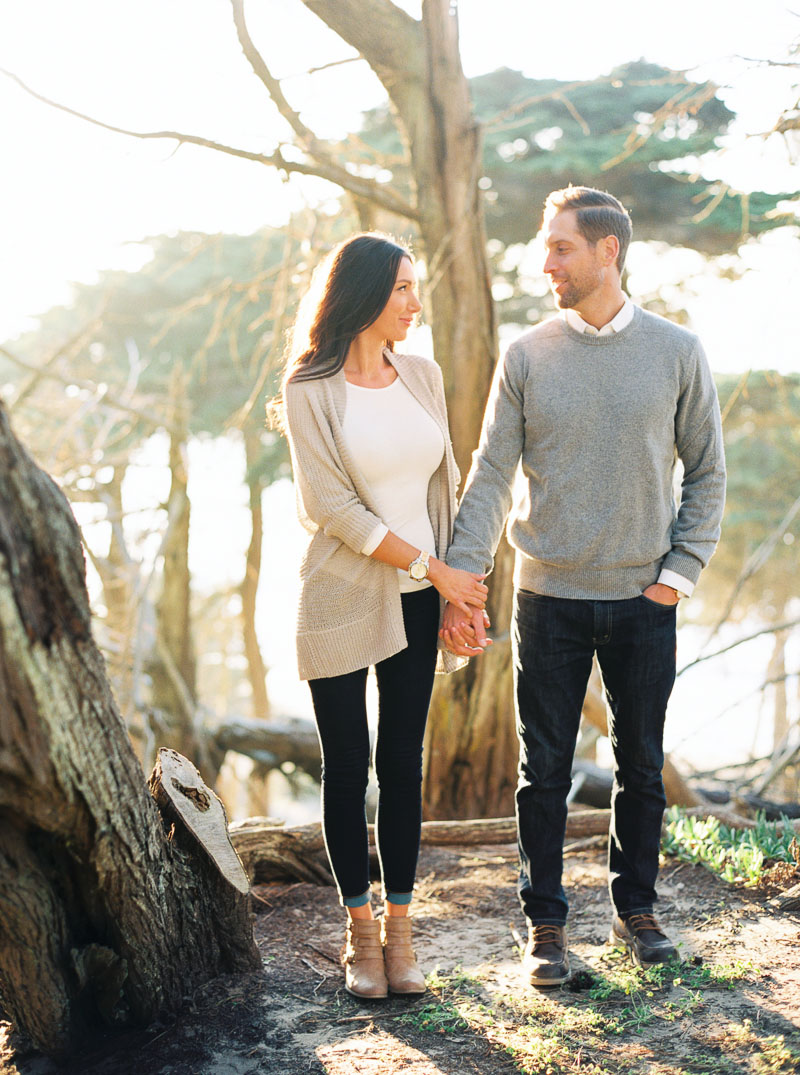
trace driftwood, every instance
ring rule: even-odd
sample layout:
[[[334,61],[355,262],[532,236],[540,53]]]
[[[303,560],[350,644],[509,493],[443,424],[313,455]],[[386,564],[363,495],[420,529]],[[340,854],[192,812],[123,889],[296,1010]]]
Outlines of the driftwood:
[[[252,882],[297,880],[320,884],[332,884],[320,823],[286,828],[278,819],[252,818],[230,825],[231,841]],[[516,820],[512,817],[456,821],[425,821],[422,826],[421,843],[426,846],[449,846],[466,847],[516,843]],[[566,840],[579,840],[608,834],[610,811],[600,809],[570,810],[567,820]],[[710,805],[686,810],[687,815],[698,817],[713,816],[732,828],[753,828],[756,822],[729,809]],[[374,846],[374,827],[369,825],[370,844]],[[796,821],[792,830],[800,834],[800,821]]]
[[[800,882],[769,900],[767,906],[777,913],[783,913],[796,911],[800,911]]]
[[[282,880],[296,880],[319,884],[332,884],[333,880],[328,864],[320,823],[284,828],[282,822],[261,818],[253,818],[231,825],[229,830],[232,843],[252,883]]]
[[[740,829],[750,829],[756,827],[757,822],[751,818],[746,817],[732,809],[709,803],[698,807],[686,809],[685,814],[690,817],[715,817],[722,823],[731,828]],[[789,820],[787,824],[779,821],[776,825],[777,832],[781,833],[785,830],[800,835],[800,820]]]
[[[225,722],[213,734],[216,747],[221,751],[233,750],[271,768],[279,768],[284,762],[290,762],[319,782],[321,777],[321,758],[318,738],[315,724],[311,721],[286,717],[268,721],[239,718]]]
[[[273,819],[253,818],[231,825],[229,830],[232,843],[252,882],[296,880],[320,884],[332,884],[320,823],[286,828]],[[516,821],[512,817],[459,821],[432,821],[423,823],[421,841],[426,846],[473,846],[516,843]],[[605,810],[575,810],[568,814],[566,836],[571,839],[607,834],[610,814]],[[369,826],[370,843],[374,846],[374,826]]]

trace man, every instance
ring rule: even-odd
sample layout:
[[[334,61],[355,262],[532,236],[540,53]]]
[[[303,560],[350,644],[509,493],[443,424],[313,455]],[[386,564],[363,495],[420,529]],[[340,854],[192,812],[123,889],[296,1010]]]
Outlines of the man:
[[[637,963],[646,966],[673,958],[676,950],[653,915],[661,826],[665,800],[662,779],[664,718],[675,675],[676,607],[681,597],[690,595],[719,538],[724,498],[725,473],[717,393],[700,343],[692,333],[635,306],[622,290],[621,275],[631,234],[630,216],[615,197],[592,188],[570,187],[547,197],[543,223],[547,273],[561,313],[517,338],[499,364],[487,405],[482,433],[458,513],[448,564],[476,572],[489,572],[504,524],[516,553],[514,615],[512,629],[515,696],[520,755],[516,802],[520,861],[519,898],[530,928],[524,961],[534,986],[558,986],[570,976],[565,925],[568,907],[562,884],[562,853],[572,761],[593,654],[597,654],[609,707],[609,734],[615,758],[608,859],[610,896],[615,911],[610,939],[627,946]],[[452,652],[472,656],[488,645],[481,612],[468,623],[457,609],[447,605],[441,637]],[[683,463],[680,508],[674,503],[673,478],[676,457]],[[521,463],[521,491],[511,489]]]

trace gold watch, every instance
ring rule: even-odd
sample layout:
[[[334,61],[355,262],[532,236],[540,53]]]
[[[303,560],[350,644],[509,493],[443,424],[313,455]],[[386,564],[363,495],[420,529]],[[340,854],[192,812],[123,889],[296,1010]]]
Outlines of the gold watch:
[[[422,582],[427,578],[429,571],[429,564],[430,554],[425,551],[421,551],[417,557],[409,563],[408,574],[411,579],[416,582]]]

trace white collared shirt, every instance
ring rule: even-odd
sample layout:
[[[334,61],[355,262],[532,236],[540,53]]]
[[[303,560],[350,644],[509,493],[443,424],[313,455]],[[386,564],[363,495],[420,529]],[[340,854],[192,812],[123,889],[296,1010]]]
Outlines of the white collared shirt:
[[[590,325],[573,309],[565,309],[564,315],[567,322],[574,330],[591,335],[605,336],[621,331],[630,324],[634,316],[635,308],[631,299],[626,294],[622,307],[613,319],[599,329]]]
[[[573,309],[567,309],[563,311],[567,324],[577,332],[590,335],[605,336],[620,332],[630,324],[634,316],[635,308],[631,299],[626,295],[623,305],[613,319],[599,329],[589,324]],[[662,569],[657,581],[661,584],[676,590],[680,596],[690,596],[694,588],[694,583],[675,572],[668,569]]]

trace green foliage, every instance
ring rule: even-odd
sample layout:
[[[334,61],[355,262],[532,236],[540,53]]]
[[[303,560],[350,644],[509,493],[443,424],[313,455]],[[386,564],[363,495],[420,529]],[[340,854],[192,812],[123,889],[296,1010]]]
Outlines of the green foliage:
[[[751,961],[739,960],[733,963],[710,964],[699,962],[661,964],[643,969],[626,960],[609,967],[605,974],[593,985],[588,994],[590,999],[602,1001],[613,997],[630,996],[640,993],[652,998],[657,991],[681,987],[691,992],[712,987],[734,988],[737,983],[752,978],[758,971]]]
[[[688,816],[677,807],[670,807],[665,816],[665,834],[661,845],[665,853],[672,854],[685,861],[702,864],[730,883],[743,883],[749,886],[757,884],[763,873],[765,863],[777,860],[789,862],[793,861],[791,849],[793,837],[791,822],[785,817],[780,831],[776,822],[767,822],[762,813],[758,815],[755,826],[751,829],[731,829],[714,817],[700,818]]]
[[[749,191],[746,201],[726,194],[716,202],[707,182],[692,176],[697,159],[715,148],[734,118],[711,83],[694,83],[680,72],[640,61],[626,64],[587,84],[531,79],[506,68],[471,81],[477,115],[486,125],[485,169],[497,197],[489,200],[487,211],[489,232],[507,245],[527,236],[548,192],[571,183],[597,186],[613,191],[632,212],[638,239],[659,239],[674,245],[687,245],[713,255],[732,249],[743,233],[757,234],[781,222],[769,216],[782,197]]]
[[[750,1019],[746,1018],[739,1024],[731,1027],[730,1036],[737,1046],[746,1048],[752,1057],[752,1071],[757,1075],[782,1075],[800,1070],[800,1050],[794,1045],[787,1045],[784,1035],[759,1036]]]
[[[637,60],[586,83],[532,79],[506,67],[470,80],[475,112],[484,129],[483,190],[497,296],[503,322],[525,324],[551,309],[519,274],[516,257],[508,251],[517,244],[527,244],[537,231],[546,194],[570,183],[594,186],[614,192],[632,212],[636,239],[691,247],[709,256],[734,251],[746,235],[757,235],[788,222],[777,208],[784,199],[796,200],[796,193],[770,194],[756,190],[737,192],[701,178],[699,160],[717,148],[736,116],[719,97],[715,84],[692,82],[684,73]],[[388,106],[366,113],[361,137],[390,169],[396,187],[410,186],[402,141]]]
[[[276,391],[284,339],[305,267],[300,241],[288,231],[266,230],[250,236],[186,233],[149,239],[151,257],[138,271],[105,271],[95,283],[75,285],[72,305],[53,308],[41,316],[38,329],[14,343],[13,351],[34,366],[43,364],[42,355],[52,355],[35,391],[28,394],[17,410],[35,450],[47,452],[62,432],[52,421],[54,407],[64,411],[79,443],[90,444],[102,435],[101,446],[124,465],[130,452],[174,418],[173,406],[182,406],[189,435],[219,436],[239,429],[248,441],[248,480],[264,485],[289,471],[285,440],[265,429],[264,404]],[[20,384],[24,375],[8,360],[0,368],[0,377]],[[174,398],[176,374],[181,382],[181,399]],[[81,390],[70,396],[70,381]],[[118,400],[127,401],[129,409],[116,407]],[[76,404],[85,398],[75,421]],[[76,477],[66,473],[67,486]],[[94,395],[101,406],[89,405]],[[73,458],[84,454],[71,448]],[[91,471],[92,460],[82,457]]]
[[[716,991],[734,989],[738,984],[755,980],[759,973],[749,961],[714,964],[698,962],[664,965],[642,970],[614,950],[601,957],[602,970],[586,976],[592,987],[567,994],[561,991],[539,992],[527,989],[511,994],[493,991],[491,980],[483,981],[478,973],[467,974],[457,967],[450,975],[436,971],[426,979],[433,998],[415,1010],[397,1017],[398,1022],[436,1033],[471,1032],[507,1055],[522,1075],[586,1075],[606,1075],[621,1070],[621,1063],[646,1030],[652,1040],[659,1026],[675,1025],[679,1036],[690,1034],[696,1017]],[[735,1069],[717,1055],[692,1054],[692,1072],[729,1072]],[[754,1041],[746,1047],[760,1047],[762,1056],[785,1056],[782,1042]],[[631,1071],[651,1070],[631,1060]]]
[[[736,115],[721,101],[714,83],[694,83],[681,72],[637,60],[586,83],[532,79],[506,67],[469,81],[477,117],[484,126],[484,182],[488,235],[505,246],[528,241],[537,229],[546,194],[570,183],[596,186],[613,191],[633,213],[637,239],[656,239],[674,245],[686,245],[709,255],[733,250],[744,234],[756,235],[788,222],[776,209],[782,200],[796,200],[796,192],[773,194],[756,191],[722,193],[723,188],[696,176],[698,158],[716,149]],[[367,112],[361,137],[381,155],[389,158],[396,182],[404,180],[402,142],[387,107]]]

